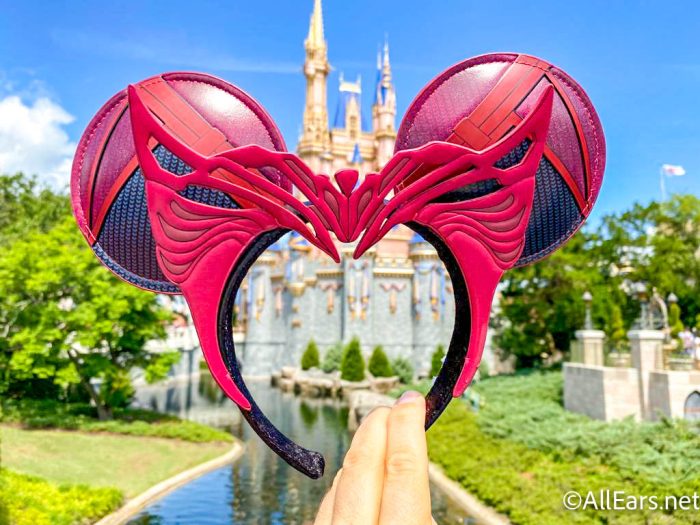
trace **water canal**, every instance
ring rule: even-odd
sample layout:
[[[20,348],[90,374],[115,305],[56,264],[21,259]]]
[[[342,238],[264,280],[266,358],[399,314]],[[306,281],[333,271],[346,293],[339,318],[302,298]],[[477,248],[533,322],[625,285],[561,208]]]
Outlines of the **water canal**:
[[[223,396],[208,376],[198,374],[172,381],[166,386],[151,386],[138,389],[138,404],[229,430],[246,443],[246,452],[235,464],[215,470],[189,483],[150,505],[130,521],[129,525],[218,525],[279,524],[287,525],[312,523],[321,498],[328,489],[350,443],[351,437],[347,430],[347,410],[339,401],[302,399],[270,387],[266,381],[249,384],[252,393],[264,412],[280,429],[294,440],[322,453],[326,459],[326,475],[320,480],[311,480],[289,467],[264,445],[244,422],[231,402]],[[440,525],[472,523],[460,508],[434,487],[432,493],[433,515]]]

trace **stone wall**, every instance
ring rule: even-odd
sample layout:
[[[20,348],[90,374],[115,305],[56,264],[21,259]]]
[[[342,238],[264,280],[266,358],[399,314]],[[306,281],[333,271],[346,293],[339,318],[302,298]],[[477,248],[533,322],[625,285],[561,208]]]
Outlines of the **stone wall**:
[[[564,363],[564,405],[567,410],[587,415],[592,418],[607,421],[616,420],[631,416],[640,419],[640,409],[638,379],[637,370],[629,368],[617,368],[587,365],[576,363]]]
[[[658,370],[650,372],[649,381],[650,416],[652,420],[659,420],[663,416],[683,419],[685,403],[691,393],[700,389],[700,371],[674,371]]]

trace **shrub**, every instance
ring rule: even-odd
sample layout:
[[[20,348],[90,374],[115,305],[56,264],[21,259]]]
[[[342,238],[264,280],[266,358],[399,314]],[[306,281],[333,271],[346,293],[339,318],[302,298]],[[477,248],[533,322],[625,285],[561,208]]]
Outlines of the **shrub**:
[[[358,382],[364,380],[365,376],[365,363],[361,351],[360,343],[357,338],[353,338],[345,348],[342,359],[341,366],[341,379],[349,381],[354,381]]]
[[[430,373],[431,377],[436,377],[439,373],[442,366],[442,362],[445,356],[445,350],[443,345],[439,344],[436,349],[432,356],[431,361],[431,369]]]
[[[114,420],[100,421],[97,417],[95,408],[85,403],[63,403],[53,400],[7,400],[2,404],[3,422],[19,424],[25,428],[38,429],[52,429],[77,430],[85,432],[98,432],[179,439],[192,442],[209,442],[220,441],[229,442],[234,440],[229,433],[196,422],[181,420],[177,417],[148,410],[128,408],[114,410]]]
[[[58,485],[36,477],[17,473],[0,468],[0,486],[4,489],[0,493],[0,523],[10,523],[14,525],[68,525],[94,522],[116,509],[121,504],[123,497],[119,490],[112,488],[95,488],[82,485]]]
[[[342,344],[338,343],[328,349],[324,357],[321,367],[324,372],[329,373],[339,370],[341,365],[343,354],[343,349]]]
[[[302,356],[301,361],[301,366],[302,370],[308,370],[312,368],[320,366],[320,357],[318,348],[313,338],[308,344],[305,351]]]
[[[681,316],[681,311],[679,305],[676,303],[671,303],[668,307],[668,323],[671,330],[671,336],[675,338],[684,329],[683,323],[680,318]]]
[[[700,488],[700,436],[694,433],[686,421],[664,421],[657,423],[644,422],[638,423],[628,419],[609,423],[595,420],[565,410],[562,405],[563,378],[561,372],[545,372],[492,377],[478,383],[475,387],[485,404],[477,419],[480,430],[487,435],[515,442],[551,455],[564,462],[596,459],[637,483],[653,483],[661,485],[690,481]]]
[[[389,361],[381,345],[377,345],[374,349],[369,361],[368,369],[373,376],[378,377],[389,377],[393,375],[393,371]]]
[[[399,377],[400,381],[405,384],[410,384],[413,380],[414,374],[414,370],[412,365],[408,359],[402,357],[398,357],[392,361],[391,365],[393,369],[395,375]]]
[[[565,512],[560,500],[571,489],[581,494],[594,493],[612,487],[627,494],[657,494],[661,502],[666,495],[679,496],[697,492],[700,487],[700,438],[685,421],[650,423],[637,423],[630,419],[612,423],[605,423],[565,411],[562,406],[562,375],[559,371],[491,377],[473,386],[487,402],[477,415],[471,412],[463,401],[453,402],[427,435],[431,461],[440,464],[449,478],[456,480],[485,503],[508,515],[513,523],[532,525],[543,523],[570,524],[604,524],[631,525],[639,523],[691,524],[697,522],[696,511],[670,510],[665,514],[645,507],[643,511],[618,512],[590,507],[579,512]],[[479,450],[479,455],[469,454],[469,450]]]

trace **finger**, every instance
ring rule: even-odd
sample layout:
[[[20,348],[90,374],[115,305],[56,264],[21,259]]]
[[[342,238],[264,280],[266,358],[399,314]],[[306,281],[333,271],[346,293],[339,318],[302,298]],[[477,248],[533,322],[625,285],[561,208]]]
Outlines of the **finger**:
[[[313,525],[331,525],[332,521],[333,504],[338,482],[342,474],[342,467],[336,474],[331,487],[322,500],[320,507]]]
[[[408,391],[402,395],[390,412],[387,425],[388,430],[387,439],[385,474],[379,521],[382,525],[426,525],[432,523],[428,474],[427,448],[424,428],[425,418],[425,401],[420,393]]]
[[[385,453],[387,438],[387,421],[390,411],[389,407],[379,407],[371,412],[355,433],[351,446],[344,459],[342,473],[335,496],[332,525],[357,524],[376,524],[379,514],[384,475]]]

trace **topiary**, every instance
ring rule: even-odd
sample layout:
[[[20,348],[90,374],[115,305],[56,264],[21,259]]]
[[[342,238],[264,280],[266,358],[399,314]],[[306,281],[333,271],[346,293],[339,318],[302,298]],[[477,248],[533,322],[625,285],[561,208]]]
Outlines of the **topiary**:
[[[413,380],[414,374],[414,370],[412,365],[408,359],[402,357],[398,357],[392,361],[391,365],[393,369],[395,375],[397,375],[402,383],[406,384],[410,384]]]
[[[301,359],[301,366],[302,370],[308,370],[311,368],[320,366],[320,357],[318,347],[313,339],[309,341],[309,342],[303,355]]]
[[[377,345],[374,349],[369,361],[368,369],[373,376],[378,377],[389,377],[393,375],[393,371],[389,361],[381,345]]]
[[[445,350],[443,345],[439,344],[435,351],[432,355],[431,362],[431,369],[430,373],[431,377],[436,377],[441,369],[443,360],[445,356]]]
[[[681,311],[679,305],[676,303],[671,303],[668,307],[668,322],[672,337],[677,337],[680,332],[683,331],[684,325],[680,318],[681,316]]]
[[[341,379],[348,381],[353,381],[358,382],[364,380],[365,376],[365,363],[361,351],[360,343],[357,338],[353,338],[346,346],[343,355],[341,365]]]
[[[329,373],[339,370],[341,365],[343,354],[343,348],[341,343],[337,343],[329,348],[325,354],[324,359],[321,365],[321,368],[324,372]]]

